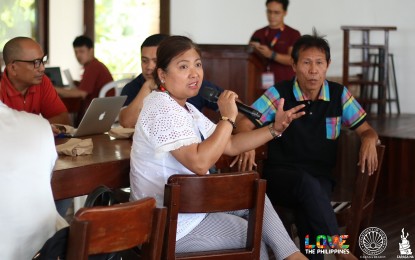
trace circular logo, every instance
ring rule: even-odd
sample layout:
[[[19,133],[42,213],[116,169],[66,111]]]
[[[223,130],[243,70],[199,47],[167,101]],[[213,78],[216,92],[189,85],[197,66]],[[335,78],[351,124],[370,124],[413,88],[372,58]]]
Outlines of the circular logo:
[[[360,234],[359,239],[359,245],[363,253],[367,254],[368,255],[378,255],[383,252],[386,248],[387,244],[387,237],[383,230],[379,228],[375,227],[371,227],[367,228]]]

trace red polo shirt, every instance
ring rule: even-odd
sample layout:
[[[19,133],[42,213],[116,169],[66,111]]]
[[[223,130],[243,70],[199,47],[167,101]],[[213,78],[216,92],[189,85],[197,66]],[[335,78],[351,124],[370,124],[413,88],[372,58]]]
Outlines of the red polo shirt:
[[[85,109],[88,107],[93,98],[98,97],[101,89],[106,83],[113,81],[113,77],[107,67],[101,62],[97,59],[95,57],[92,61],[84,65],[84,73],[80,82],[78,88],[87,92],[88,94],[85,100]]]
[[[30,113],[42,115],[46,119],[56,116],[67,111],[65,105],[59,97],[50,80],[44,74],[41,84],[30,86],[27,91],[25,96],[24,96],[14,88],[9,80],[6,72],[4,72],[1,79],[0,92],[0,100],[9,107],[19,111],[25,111]]]

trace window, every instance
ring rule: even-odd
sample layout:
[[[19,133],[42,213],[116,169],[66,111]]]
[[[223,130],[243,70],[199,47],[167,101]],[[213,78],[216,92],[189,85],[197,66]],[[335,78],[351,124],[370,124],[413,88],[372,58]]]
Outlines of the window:
[[[166,15],[169,5],[169,0],[143,0],[139,1],[133,0],[85,0],[84,7],[85,34],[94,39],[95,45],[95,56],[107,66],[113,75],[115,79],[127,78],[135,76],[141,71],[140,62],[140,46],[146,37],[152,34],[162,32],[166,33]]]
[[[6,42],[15,37],[20,36],[26,36],[34,39],[40,43],[45,53],[47,53],[48,49],[48,8],[49,0],[22,0],[18,1],[14,0],[2,0],[0,3],[0,49],[1,52]]]

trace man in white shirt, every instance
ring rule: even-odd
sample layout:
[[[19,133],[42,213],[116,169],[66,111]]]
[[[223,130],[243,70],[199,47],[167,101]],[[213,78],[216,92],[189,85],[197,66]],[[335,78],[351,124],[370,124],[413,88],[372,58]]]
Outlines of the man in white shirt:
[[[0,259],[31,259],[38,250],[42,247],[46,240],[55,233],[58,214],[56,210],[50,182],[53,169],[57,157],[52,130],[48,121],[40,116],[11,109],[0,101],[0,188],[2,195],[0,199]]]

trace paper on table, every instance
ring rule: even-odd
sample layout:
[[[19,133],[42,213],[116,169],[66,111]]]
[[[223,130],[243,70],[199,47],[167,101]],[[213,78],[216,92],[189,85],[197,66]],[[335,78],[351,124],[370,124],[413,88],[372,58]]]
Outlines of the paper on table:
[[[115,127],[111,129],[108,133],[111,137],[118,139],[126,139],[130,138],[133,134],[135,129],[133,128],[126,128],[119,126],[121,127]]]
[[[91,138],[87,139],[70,138],[66,143],[58,145],[56,147],[58,154],[63,154],[71,156],[75,156],[92,154],[93,148],[93,143]]]

